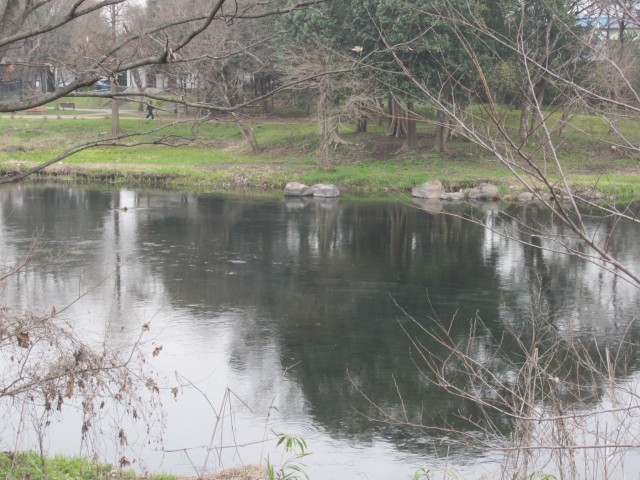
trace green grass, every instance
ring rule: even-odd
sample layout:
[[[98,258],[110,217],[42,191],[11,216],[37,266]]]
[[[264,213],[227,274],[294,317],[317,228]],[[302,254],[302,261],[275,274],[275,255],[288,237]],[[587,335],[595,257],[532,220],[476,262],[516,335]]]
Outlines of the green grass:
[[[41,479],[54,480],[93,480],[102,478],[107,479],[124,479],[135,480],[140,477],[133,471],[117,469],[109,465],[95,462],[83,458],[59,456],[45,458],[44,466],[39,455],[33,452],[17,453],[14,459],[8,453],[0,453],[0,478],[7,480],[20,480],[24,479],[37,480]],[[177,476],[165,474],[158,474],[150,476],[144,476],[145,479],[158,480],[175,480]]]
[[[357,192],[382,192],[392,190],[404,190],[430,179],[440,179],[447,186],[469,187],[486,180],[507,186],[515,183],[513,176],[495,157],[462,138],[450,142],[448,154],[433,152],[434,127],[427,123],[418,123],[418,148],[412,151],[401,150],[402,141],[385,137],[386,126],[370,121],[367,134],[355,134],[353,125],[345,125],[340,132],[353,146],[340,145],[333,149],[330,159],[320,162],[314,156],[318,143],[317,127],[312,120],[301,118],[282,120],[284,116],[275,115],[274,119],[256,118],[251,122],[262,150],[254,154],[249,152],[236,125],[230,119],[202,122],[188,122],[172,125],[172,117],[149,122],[141,117],[120,119],[123,132],[147,134],[146,139],[173,138],[191,138],[195,141],[190,145],[175,147],[148,145],[133,147],[103,147],[85,150],[64,160],[52,170],[60,181],[97,181],[111,183],[167,187],[200,191],[241,186],[245,188],[282,188],[286,182],[295,180],[307,183],[337,183],[343,190]],[[556,149],[572,184],[595,185],[608,194],[627,199],[640,199],[640,156],[634,152],[611,148],[608,126],[599,116],[574,115]],[[0,119],[0,171],[10,172],[50,160],[69,146],[88,139],[107,138],[111,121],[108,117],[83,119],[66,116],[15,118],[3,114]],[[624,121],[616,126],[635,142],[640,144],[640,130],[634,121]],[[506,129],[516,133],[519,116],[518,110],[503,109]],[[522,146],[524,151],[533,155],[538,165],[544,166],[540,149],[533,139]],[[552,163],[547,164],[552,179],[558,173]],[[550,125],[557,119],[557,113],[549,113]],[[147,133],[161,126],[166,126],[161,132]],[[476,112],[481,122],[483,113],[475,106]]]

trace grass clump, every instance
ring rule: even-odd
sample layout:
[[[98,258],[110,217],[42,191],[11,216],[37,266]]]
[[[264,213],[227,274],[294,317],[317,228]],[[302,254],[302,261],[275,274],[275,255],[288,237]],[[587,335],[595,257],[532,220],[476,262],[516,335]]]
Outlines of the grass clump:
[[[135,480],[141,478],[146,478],[152,480],[176,480],[177,476],[165,474],[159,474],[141,477],[132,470],[121,470],[108,465],[83,458],[59,456],[41,458],[39,454],[32,452],[9,453],[0,452],[0,478],[7,480],[29,479],[34,480],[42,479],[53,480],[93,480],[102,478]]]

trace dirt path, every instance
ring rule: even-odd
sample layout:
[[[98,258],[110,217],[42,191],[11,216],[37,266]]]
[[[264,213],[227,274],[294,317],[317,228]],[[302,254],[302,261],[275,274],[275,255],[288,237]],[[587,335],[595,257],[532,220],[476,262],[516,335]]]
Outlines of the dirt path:
[[[49,107],[46,112],[33,112],[29,113],[22,111],[14,113],[4,113],[0,114],[0,118],[5,118],[34,119],[43,118],[60,117],[60,119],[71,118],[83,119],[100,118],[106,117],[111,115],[111,109],[103,108],[86,108],[71,110],[56,110]],[[142,112],[120,109],[120,119],[144,119],[146,112]],[[160,119],[175,119],[177,115],[167,112],[160,112]]]

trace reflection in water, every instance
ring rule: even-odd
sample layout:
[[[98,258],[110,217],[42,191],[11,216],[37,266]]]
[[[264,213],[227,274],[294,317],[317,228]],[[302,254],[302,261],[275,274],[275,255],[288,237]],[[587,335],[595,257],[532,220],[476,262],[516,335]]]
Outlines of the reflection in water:
[[[306,436],[314,453],[306,462],[312,478],[327,478],[348,471],[364,478],[408,477],[418,467],[455,463],[463,474],[471,454],[448,449],[449,459],[439,459],[439,446],[450,447],[447,438],[387,421],[381,411],[430,427],[472,428],[459,417],[480,418],[478,406],[443,393],[417,371],[411,345],[401,326],[412,335],[420,333],[402,310],[428,329],[435,328],[434,316],[451,325],[450,334],[456,340],[468,336],[470,319],[480,316],[486,328],[475,344],[477,357],[488,354],[494,338],[504,339],[507,349],[528,338],[527,320],[533,310],[550,315],[558,332],[594,345],[595,353],[619,341],[638,309],[638,291],[588,263],[561,254],[525,246],[545,240],[529,236],[516,242],[455,216],[441,214],[442,204],[411,206],[396,202],[300,198],[247,198],[222,195],[188,195],[27,186],[0,189],[0,244],[5,265],[16,264],[36,240],[35,265],[53,257],[55,261],[11,279],[3,286],[3,303],[47,308],[67,305],[82,296],[65,314],[76,325],[99,337],[110,331],[113,342],[133,342],[142,323],[152,323],[152,346],[164,346],[154,364],[175,384],[174,370],[207,394],[207,398],[186,388],[177,403],[169,397],[165,451],[209,444],[214,419],[209,401],[217,406],[227,386],[245,403],[234,402],[237,429],[217,442],[250,443],[263,438],[268,415],[278,431]],[[497,205],[447,205],[462,216],[472,210],[494,228],[509,227],[516,217],[537,220],[560,234],[566,233],[534,205],[512,207],[508,217],[498,213]],[[619,224],[610,249],[637,268],[636,229]],[[188,461],[178,455],[144,450],[141,455],[150,467],[189,472]],[[227,465],[259,460],[260,444],[224,453],[221,462]],[[613,228],[591,220],[594,235],[605,235]],[[590,384],[593,405],[602,400],[604,388]],[[504,364],[496,374],[508,379],[513,367]],[[427,344],[431,354],[443,353],[436,344]],[[512,427],[495,417],[506,433]],[[203,451],[190,450],[191,460]]]

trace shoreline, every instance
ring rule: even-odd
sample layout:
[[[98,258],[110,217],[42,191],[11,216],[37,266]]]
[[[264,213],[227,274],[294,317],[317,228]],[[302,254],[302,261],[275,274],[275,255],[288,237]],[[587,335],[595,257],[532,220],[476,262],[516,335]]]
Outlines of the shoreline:
[[[292,177],[288,180],[278,177],[278,181],[264,181],[252,184],[243,174],[238,175],[237,165],[230,166],[228,170],[220,169],[223,176],[217,180],[209,181],[205,179],[194,182],[190,175],[177,173],[161,173],[150,171],[114,168],[97,170],[81,164],[77,165],[60,163],[47,167],[47,171],[38,172],[21,180],[5,183],[7,185],[22,183],[49,183],[63,185],[87,185],[106,188],[115,187],[159,189],[163,191],[199,194],[216,192],[251,194],[281,195],[287,182],[298,180]],[[495,178],[483,178],[475,182],[456,180],[443,181],[434,177],[445,185],[446,192],[466,191],[485,183],[495,185],[501,193],[498,201],[517,203],[518,194],[528,191],[515,179]],[[359,185],[337,184],[341,196],[372,196],[392,194],[407,195],[410,199],[412,186],[401,188],[393,188],[389,186],[378,188],[372,185],[363,184]],[[574,185],[576,190],[602,192],[603,198],[587,198],[589,200],[632,202],[639,198],[619,196],[617,190],[610,188],[596,189],[588,183]],[[23,162],[12,167],[6,163],[0,166],[0,175],[12,176],[23,173],[25,169],[38,164]],[[263,171],[263,178],[269,174],[268,168]]]
[[[124,186],[131,188],[154,188],[192,193],[247,190],[260,191],[282,191],[287,183],[295,181],[309,185],[320,183],[335,184],[345,195],[410,194],[411,189],[430,180],[440,180],[448,193],[489,183],[498,187],[503,198],[527,191],[513,173],[494,156],[465,140],[452,141],[447,153],[435,153],[432,148],[433,131],[431,125],[420,125],[419,145],[413,150],[403,149],[403,140],[387,138],[384,127],[373,125],[368,133],[356,133],[346,126],[342,135],[352,146],[340,146],[331,151],[331,157],[322,162],[315,155],[318,139],[315,124],[263,118],[251,121],[261,148],[256,152],[249,151],[236,126],[219,120],[198,125],[198,140],[178,145],[146,144],[111,146],[97,146],[76,153],[32,176],[26,181]],[[21,174],[56,157],[64,150],[86,139],[106,136],[110,125],[109,117],[84,119],[70,117],[48,118],[31,116],[27,118],[0,118],[0,126],[4,128],[0,150],[0,178]],[[616,150],[602,149],[580,137],[568,137],[558,152],[572,190],[596,189],[602,192],[607,200],[623,203],[640,199],[640,158],[625,156]],[[150,123],[141,119],[122,118],[121,125],[124,132],[149,135],[148,130],[165,124],[166,133],[187,140],[192,128],[186,124],[176,125],[160,120]],[[549,162],[549,180],[559,182],[559,174]],[[528,177],[534,188],[543,187]]]

